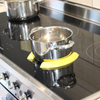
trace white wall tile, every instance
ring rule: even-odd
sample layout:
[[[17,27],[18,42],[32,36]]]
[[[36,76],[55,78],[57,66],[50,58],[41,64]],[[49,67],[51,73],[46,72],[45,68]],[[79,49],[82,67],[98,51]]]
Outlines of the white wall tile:
[[[6,10],[5,5],[4,4],[0,4],[0,13],[7,11]]]
[[[93,0],[93,7],[96,8],[100,9],[100,0]]]
[[[81,0],[66,0],[69,1],[77,3],[81,3]]]
[[[67,0],[70,1],[74,2],[88,6],[91,6],[92,8],[92,0]]]
[[[80,0],[81,2],[81,4],[85,5],[93,7],[92,6],[92,0]]]

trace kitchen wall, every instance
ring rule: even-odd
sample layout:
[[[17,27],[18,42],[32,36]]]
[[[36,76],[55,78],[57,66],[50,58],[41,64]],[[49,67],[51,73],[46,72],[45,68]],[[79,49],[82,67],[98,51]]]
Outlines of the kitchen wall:
[[[69,1],[73,2],[84,5],[91,7],[95,7],[94,8],[100,9],[100,0],[66,0]]]

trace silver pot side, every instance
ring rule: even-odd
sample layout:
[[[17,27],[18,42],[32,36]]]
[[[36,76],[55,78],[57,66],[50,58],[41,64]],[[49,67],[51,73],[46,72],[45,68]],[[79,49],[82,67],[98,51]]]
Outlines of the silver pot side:
[[[41,62],[45,59],[52,59],[50,60],[55,59],[57,59],[67,56],[71,51],[72,53],[72,46],[74,45],[74,41],[73,44],[71,46],[71,47],[67,48],[64,49],[64,47],[63,49],[64,45],[60,47],[61,46],[57,47],[59,46],[52,47],[49,43],[41,43],[32,41],[32,48],[33,54],[34,54],[36,59]]]
[[[25,20],[38,16],[39,10],[40,9],[39,4],[40,3],[36,2],[29,0],[30,1],[26,0],[28,1],[21,1],[17,2],[19,1],[13,2],[9,1],[5,1],[6,11],[7,17],[11,20]]]

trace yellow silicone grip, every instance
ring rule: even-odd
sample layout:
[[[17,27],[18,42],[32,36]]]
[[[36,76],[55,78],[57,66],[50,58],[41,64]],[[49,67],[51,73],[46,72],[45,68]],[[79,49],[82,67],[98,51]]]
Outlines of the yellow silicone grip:
[[[31,62],[33,62],[35,58],[34,54],[33,53],[32,51],[28,56],[27,59],[28,60]]]
[[[49,62],[58,60],[56,61],[58,61],[65,58],[69,57],[72,53],[71,51],[68,55],[62,58],[51,60],[53,59],[44,59],[44,62]]]
[[[61,59],[56,60],[47,62],[43,62],[40,66],[41,69],[46,70],[51,70],[63,68],[71,64],[72,63],[78,58],[79,54],[75,52],[73,52],[70,56],[66,57],[68,56],[64,57],[64,60],[63,58]]]

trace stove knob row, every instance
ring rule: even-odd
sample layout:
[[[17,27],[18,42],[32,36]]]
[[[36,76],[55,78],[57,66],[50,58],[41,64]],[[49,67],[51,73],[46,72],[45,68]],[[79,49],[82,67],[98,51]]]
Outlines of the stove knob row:
[[[28,100],[28,98],[32,98],[31,92],[28,90],[29,91],[25,92],[22,94],[20,90],[20,100]]]
[[[9,87],[7,88],[12,89],[20,88],[20,86],[18,82],[16,81],[17,82],[12,82],[11,85],[8,81],[8,85]]]
[[[7,80],[5,79],[9,79],[9,77],[7,73],[3,73],[0,75],[0,79]]]

